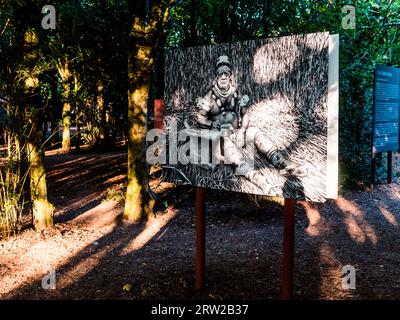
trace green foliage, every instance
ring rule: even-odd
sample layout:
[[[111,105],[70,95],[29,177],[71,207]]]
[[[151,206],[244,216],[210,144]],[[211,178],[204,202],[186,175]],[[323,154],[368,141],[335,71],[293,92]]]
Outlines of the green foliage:
[[[20,230],[23,210],[25,205],[24,192],[26,182],[28,175],[28,169],[24,165],[26,158],[27,145],[22,137],[29,134],[26,126],[15,129],[18,131],[11,131],[9,118],[14,118],[13,109],[7,106],[7,135],[6,137],[7,147],[6,151],[0,153],[0,238],[8,237],[16,233]]]
[[[130,284],[125,284],[122,289],[122,290],[126,292],[130,292],[133,288],[134,287]]]
[[[110,187],[106,190],[105,197],[104,201],[110,201],[114,202],[123,203],[125,200],[125,196],[126,196],[125,192],[126,186],[122,184],[121,184]]]

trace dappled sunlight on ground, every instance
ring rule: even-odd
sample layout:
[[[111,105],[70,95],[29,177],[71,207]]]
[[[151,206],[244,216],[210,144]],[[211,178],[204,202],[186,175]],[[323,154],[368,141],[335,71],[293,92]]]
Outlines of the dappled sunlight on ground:
[[[276,202],[261,201],[256,205],[245,195],[206,190],[207,241],[206,287],[203,292],[194,291],[194,251],[195,233],[193,187],[178,187],[155,180],[150,182],[152,189],[156,191],[159,203],[164,204],[166,209],[138,224],[120,223],[119,216],[122,211],[121,199],[106,191],[124,188],[126,154],[122,152],[101,158],[96,155],[86,155],[84,161],[80,155],[55,156],[50,160],[50,172],[56,173],[50,180],[50,195],[57,208],[56,226],[42,233],[27,229],[16,237],[0,241],[0,298],[71,299],[163,299],[167,298],[180,299],[188,298],[207,299],[280,299],[281,258],[283,222],[281,206]],[[296,297],[300,299],[351,299],[399,297],[400,273],[398,269],[400,236],[398,222],[400,218],[400,185],[392,184],[388,186],[379,186],[371,192],[348,192],[323,204],[299,201],[296,210],[295,279]],[[346,265],[354,266],[357,272],[357,290],[344,290],[341,283],[342,269]],[[41,280],[51,269],[56,271],[57,289],[48,291],[41,289]],[[68,187],[58,179],[70,175]],[[126,283],[132,285],[132,290],[127,292],[122,289]],[[79,163],[83,164],[84,175],[79,174]]]
[[[398,226],[398,223],[394,214],[392,213],[387,209],[383,207],[380,207],[380,210],[382,214],[389,223],[395,226]]]
[[[164,182],[158,179],[154,179],[149,182],[150,187],[153,191],[157,193],[161,193],[165,192],[169,190],[173,190],[175,186],[174,184],[168,182]]]
[[[336,201],[337,206],[344,212],[347,212],[353,216],[357,217],[362,218],[364,214],[357,205],[353,202],[348,200],[341,196],[338,196],[337,200]]]
[[[319,298],[328,300],[335,299],[336,297],[326,293],[330,292],[335,291],[341,292],[342,297],[351,298],[353,293],[349,290],[343,290],[342,285],[341,279],[342,275],[341,271],[343,266],[338,260],[335,255],[334,248],[326,243],[321,243],[320,249],[319,256],[320,254],[319,267],[324,276],[321,277],[320,292]]]
[[[120,208],[115,202],[104,202],[70,222],[76,225],[83,231],[63,230],[64,224],[60,224],[50,232],[48,236],[37,233],[32,230],[27,230],[18,237],[7,240],[0,241],[1,252],[7,252],[7,260],[2,256],[0,260],[1,269],[0,276],[0,297],[4,296],[22,286],[36,280],[39,280],[51,270],[57,270],[70,261],[84,248],[88,246],[96,247],[96,244],[100,238],[109,233],[115,228],[116,215],[120,212]],[[64,275],[60,279],[59,286],[67,285],[77,280],[77,275],[82,273],[82,277],[86,273],[82,271],[89,267],[95,267],[96,261],[104,255],[117,243],[104,248],[96,253],[96,257],[85,259],[73,269],[74,276]],[[27,236],[30,243],[25,242]],[[81,264],[86,265],[83,269]]]
[[[362,210],[353,202],[346,199],[341,196],[339,196],[336,203],[340,210],[342,210],[344,216],[343,218],[349,234],[354,240],[358,242],[363,243],[367,240],[371,241],[373,244],[377,244],[378,238],[373,228],[364,218],[364,214]]]
[[[104,201],[92,209],[91,209],[81,214],[71,221],[72,223],[77,225],[80,227],[85,227],[94,229],[107,227],[108,228],[116,226],[118,216],[121,212],[121,207],[117,202],[111,201]]]
[[[309,276],[313,279],[313,286],[318,279],[320,283],[319,295],[320,299],[353,299],[376,298],[394,298],[394,288],[400,288],[398,264],[400,260],[400,254],[398,249],[400,238],[398,222],[400,218],[400,202],[398,197],[400,190],[400,184],[379,185],[371,192],[347,192],[339,196],[337,200],[330,200],[323,204],[314,204],[307,202],[299,202],[305,213],[306,220],[303,226],[304,233],[297,235],[297,246],[301,248],[302,256],[297,256],[297,261],[302,267],[306,266],[312,268],[318,274]],[[343,289],[341,283],[342,267],[348,265],[356,269],[357,286],[356,290]],[[319,257],[316,263],[307,256],[308,251]],[[301,275],[307,280],[306,271],[300,271]],[[310,297],[315,297],[315,293]]]
[[[168,208],[165,214],[150,217],[147,221],[141,233],[135,238],[124,248],[123,253],[126,255],[132,253],[133,251],[141,249],[143,247],[165,227],[177,214],[176,210],[172,208]],[[157,238],[158,241],[168,229],[167,228]]]
[[[309,223],[306,229],[305,230],[309,236],[317,236],[321,235],[322,232],[326,232],[328,227],[326,223],[324,218],[322,218],[320,213],[317,207],[311,203],[306,201],[300,203],[303,207],[307,216]]]

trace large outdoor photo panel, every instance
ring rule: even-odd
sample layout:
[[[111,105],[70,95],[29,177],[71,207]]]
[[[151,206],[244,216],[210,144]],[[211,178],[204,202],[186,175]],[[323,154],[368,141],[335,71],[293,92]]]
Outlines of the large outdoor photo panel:
[[[338,37],[323,33],[310,34],[186,48],[168,49],[165,54],[164,130],[167,135],[167,157],[164,166],[164,180],[178,184],[186,184],[214,189],[309,200],[321,202],[337,196],[337,178],[338,64]]]

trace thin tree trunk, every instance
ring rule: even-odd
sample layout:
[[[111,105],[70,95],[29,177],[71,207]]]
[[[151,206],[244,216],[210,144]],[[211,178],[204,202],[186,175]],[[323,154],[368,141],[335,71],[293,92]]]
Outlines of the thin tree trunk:
[[[62,153],[69,153],[71,149],[71,136],[70,132],[71,120],[71,74],[69,62],[67,61],[62,64],[59,63],[58,67],[58,71],[60,75],[62,80],[63,94],[63,100],[64,98],[62,113],[62,124],[63,128],[62,133]]]
[[[128,67],[129,85],[128,108],[128,183],[124,213],[124,218],[134,221],[138,221],[148,214],[152,212],[152,203],[150,203],[150,198],[148,194],[148,182],[147,167],[144,150],[145,146],[146,126],[146,118],[150,81],[151,70],[153,62],[152,56],[152,47],[148,46],[144,47],[137,44],[132,54],[129,59]],[[136,70],[141,70],[141,72],[136,72]]]
[[[104,151],[108,149],[108,144],[109,136],[108,138],[107,117],[107,113],[105,101],[104,96],[104,86],[102,80],[98,80],[97,85],[97,99],[98,109],[100,120],[100,125],[99,129],[100,135],[100,145],[102,150]]]
[[[80,87],[77,73],[75,70],[74,75],[74,80],[73,101],[73,106],[75,113],[75,125],[76,129],[75,136],[75,144],[76,150],[80,151],[80,130],[79,126],[80,122],[80,112],[78,94]]]
[[[53,225],[53,216],[54,208],[48,200],[47,195],[46,170],[44,163],[44,153],[41,145],[42,137],[42,132],[38,124],[37,110],[32,109],[27,115],[27,117],[31,123],[30,134],[28,138],[27,149],[30,168],[30,187],[33,216],[34,229],[41,230]]]
[[[76,129],[75,144],[76,150],[79,151],[80,149],[81,138],[80,129],[80,114],[79,105],[76,100],[75,103],[75,123]]]
[[[69,153],[71,149],[70,136],[71,136],[70,132],[71,118],[71,104],[68,100],[68,102],[64,102],[63,106],[62,117],[62,124],[63,128],[62,133],[62,152],[65,153]],[[64,91],[66,96],[69,96],[70,92],[69,84],[64,86]]]
[[[148,182],[148,167],[145,156],[146,119],[151,75],[154,59],[154,51],[162,37],[163,27],[167,20],[170,8],[170,4],[166,6],[162,6],[159,2],[153,2],[151,10],[151,18],[147,25],[144,18],[136,17],[130,34],[130,48],[128,64],[129,89],[128,95],[128,182],[125,206],[123,214],[123,218],[133,221],[138,221],[151,213],[154,205],[154,199],[150,198]]]
[[[50,141],[51,141],[50,145],[53,147],[55,144],[59,142],[59,128],[57,122],[57,120],[54,113],[52,114],[51,125],[51,132],[52,136]]]

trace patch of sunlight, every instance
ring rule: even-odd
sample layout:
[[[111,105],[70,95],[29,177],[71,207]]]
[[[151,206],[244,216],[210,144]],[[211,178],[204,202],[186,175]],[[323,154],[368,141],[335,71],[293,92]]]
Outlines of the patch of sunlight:
[[[335,255],[332,247],[325,243],[322,243],[320,247],[320,276],[321,280],[320,289],[320,299],[340,299],[344,298],[343,294],[352,296],[352,292],[349,290],[343,291],[342,284],[342,265]],[[338,296],[332,296],[332,292],[336,292]]]
[[[395,216],[387,209],[383,207],[379,207],[379,209],[382,214],[387,221],[391,224],[395,226],[398,226],[398,223]]]
[[[49,169],[52,171],[56,171],[58,170],[53,170],[53,168],[68,166],[68,165],[75,164],[79,162],[79,164],[80,164],[85,161],[86,157],[78,157],[80,158],[73,159],[69,161],[65,161],[60,163],[51,165],[51,167]],[[47,150],[46,152],[46,156],[51,156],[47,154]],[[66,170],[64,169],[63,169],[59,171]]]
[[[345,222],[347,229],[348,232],[352,239],[356,241],[356,242],[363,243],[366,241],[366,237],[363,231],[358,224],[356,220],[353,216],[349,215],[347,215],[344,222]]]
[[[9,294],[30,283],[35,279],[40,279],[52,270],[56,270],[61,265],[68,262],[69,258],[78,253],[79,249],[71,250],[70,245],[66,240],[60,239],[53,239],[44,240],[30,246],[26,253],[22,255],[15,256],[12,266],[12,271],[7,274],[3,274],[0,279],[0,287],[5,289],[0,291],[0,297],[3,295]]]
[[[98,243],[114,231],[109,228],[108,232],[91,236],[91,232],[87,232],[88,237],[83,237],[83,240],[71,239],[64,239],[61,237],[54,237],[38,243],[34,245],[23,255],[18,257],[18,269],[13,269],[9,275],[0,278],[0,298],[3,295],[9,295],[13,296],[20,288],[33,283],[33,281],[39,281],[52,270],[56,270],[57,284],[57,290],[73,285],[81,280],[95,268],[114,250],[118,250],[124,241],[124,239],[120,239],[100,248],[96,252],[92,252],[93,244]],[[2,287],[7,289],[1,290]]]
[[[340,196],[337,197],[336,203],[340,210],[344,211],[342,212],[347,212],[352,215],[355,216],[360,217],[360,218],[364,216],[364,214],[362,210],[354,203]]]
[[[171,190],[175,188],[175,184],[167,182],[164,182],[158,179],[153,179],[149,181],[150,187],[155,193],[161,193],[166,191]]]
[[[396,200],[400,199],[400,186],[396,184],[394,184],[394,185],[390,187],[389,192],[393,200],[394,199]]]
[[[71,286],[77,283],[86,276],[94,269],[99,266],[100,262],[105,260],[109,256],[112,251],[118,248],[121,244],[123,240],[119,240],[112,243],[112,244],[105,246],[96,252],[95,253],[91,253],[76,262],[71,263],[77,256],[73,257],[63,264],[64,265],[72,264],[61,274],[60,273],[57,282],[57,288],[61,288],[60,289]],[[104,238],[108,235],[103,235]],[[88,245],[87,249],[91,245]]]
[[[93,230],[107,228],[114,228],[116,225],[116,219],[121,210],[121,208],[117,201],[106,201],[101,203],[93,208],[81,214],[72,220],[76,223],[81,227],[85,226],[89,230]]]
[[[177,213],[175,209],[168,208],[166,213],[149,218],[142,232],[127,245],[124,251],[126,255],[142,248],[163,229],[176,215]]]
[[[313,236],[319,236],[321,232],[321,227],[324,223],[319,211],[317,208],[308,202],[303,202],[302,205],[309,221],[309,223],[305,231],[306,231],[308,235]]]
[[[28,88],[36,88],[39,84],[39,79],[35,77],[30,77],[25,80],[25,86]]]
[[[63,173],[66,173],[64,177],[57,178],[55,181],[58,182],[63,182],[68,181],[79,178],[80,177],[86,175],[88,175],[91,171],[90,169],[87,169],[79,171],[76,173],[70,173],[67,171],[63,171]]]
[[[56,210],[56,215],[62,215],[68,213],[72,211],[78,210],[97,201],[100,201],[102,197],[101,196],[98,191],[95,191],[85,196],[81,196],[81,198],[77,199],[71,199],[74,201],[70,201],[68,205],[64,205],[64,206]],[[62,199],[64,199],[62,195]]]
[[[108,179],[104,182],[105,184],[110,183],[110,184],[112,183],[116,183],[123,179],[126,179],[126,174],[122,174],[115,176]]]
[[[347,230],[351,238],[357,242],[364,243],[368,239],[374,244],[378,243],[378,238],[374,230],[368,222],[364,220],[364,212],[354,203],[340,196],[339,196],[336,202],[339,209],[343,212],[344,216],[344,222],[347,228]]]

